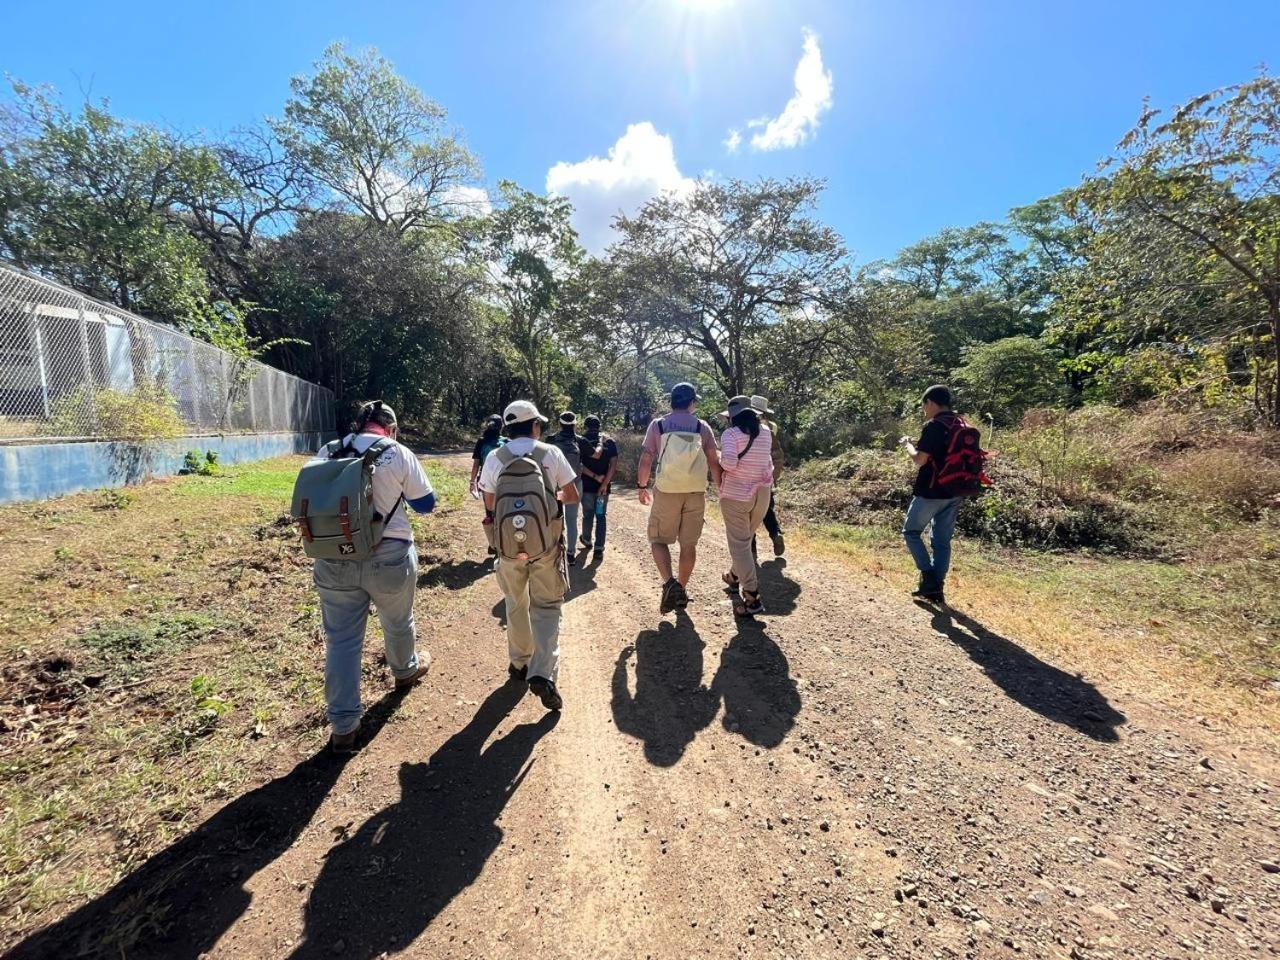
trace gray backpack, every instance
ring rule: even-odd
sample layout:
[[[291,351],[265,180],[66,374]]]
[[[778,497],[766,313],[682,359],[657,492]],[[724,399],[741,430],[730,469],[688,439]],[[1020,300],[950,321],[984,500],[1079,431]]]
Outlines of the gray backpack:
[[[295,483],[290,514],[298,524],[307,556],[320,559],[360,561],[369,559],[382,539],[385,527],[400,506],[403,494],[385,517],[374,509],[372,494],[372,480],[378,457],[396,443],[390,438],[379,438],[362,455],[343,440],[336,440],[327,445],[320,456],[303,465]]]
[[[494,521],[493,526],[496,547],[501,557],[509,560],[536,559],[549,553],[558,547],[563,535],[563,513],[555,491],[542,466],[547,450],[536,446],[528,455],[520,456],[512,452],[510,446],[505,446],[494,452],[502,466],[495,485]]]

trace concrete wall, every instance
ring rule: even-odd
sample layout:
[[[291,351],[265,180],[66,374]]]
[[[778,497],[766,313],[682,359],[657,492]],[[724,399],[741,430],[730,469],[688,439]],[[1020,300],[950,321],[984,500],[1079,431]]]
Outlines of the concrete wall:
[[[49,498],[89,490],[133,484],[152,476],[165,476],[179,473],[187,450],[213,450],[219,453],[219,465],[230,465],[289,454],[314,452],[328,438],[318,433],[276,433],[271,434],[194,436],[143,444],[121,441],[63,442],[26,443],[0,446],[0,504]]]

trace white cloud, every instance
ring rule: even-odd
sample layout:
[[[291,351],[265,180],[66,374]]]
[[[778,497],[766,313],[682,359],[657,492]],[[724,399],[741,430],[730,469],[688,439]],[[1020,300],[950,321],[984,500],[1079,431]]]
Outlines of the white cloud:
[[[742,141],[741,132],[736,129],[732,129],[724,141],[724,145],[728,153],[736,153],[740,146]]]
[[[833,75],[824,68],[817,35],[805,28],[802,54],[794,73],[794,92],[781,114],[773,118],[766,117],[749,121],[748,127],[759,131],[751,136],[751,149],[762,151],[793,148],[802,144],[815,135],[821,115],[832,107]]]
[[[449,211],[460,216],[482,216],[487,215],[493,210],[488,191],[483,186],[453,185],[442,190],[442,196]]]
[[[671,137],[659,133],[649,121],[629,125],[626,131],[609,150],[606,157],[592,156],[576,163],[558,162],[547,172],[546,191],[569,198],[574,207],[572,222],[584,247],[594,253],[601,253],[614,238],[611,222],[618,213],[633,214],[647,201],[663,192],[685,193],[693,188],[695,181],[679,172]]]

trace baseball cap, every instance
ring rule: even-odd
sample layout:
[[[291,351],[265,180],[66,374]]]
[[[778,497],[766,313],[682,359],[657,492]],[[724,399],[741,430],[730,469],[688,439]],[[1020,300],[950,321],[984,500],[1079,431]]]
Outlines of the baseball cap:
[[[525,400],[517,400],[508,405],[505,409],[503,416],[504,423],[510,425],[536,419],[544,423],[548,422],[548,418],[542,415],[533,402]]]
[[[601,425],[600,416],[593,414],[584,417],[584,427],[588,430],[599,429]]]
[[[559,418],[559,422],[564,425],[572,425],[576,423],[576,414],[572,411],[564,411]]]
[[[760,413],[771,416],[773,412],[769,407],[769,403],[766,397],[759,395],[752,395],[750,398],[750,407]]]
[[[673,407],[680,408],[686,407],[691,403],[700,398],[695,388],[691,383],[686,382],[682,382],[675,385],[671,391],[671,403]]]
[[[720,416],[730,419],[745,411],[754,409],[751,398],[745,395],[739,395],[734,397],[729,401],[727,410],[721,412]]]

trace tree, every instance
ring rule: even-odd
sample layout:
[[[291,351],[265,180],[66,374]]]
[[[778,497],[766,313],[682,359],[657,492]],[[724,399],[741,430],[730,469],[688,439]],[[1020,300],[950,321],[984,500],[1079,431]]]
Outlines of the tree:
[[[489,271],[490,287],[506,316],[500,327],[503,340],[518,362],[537,403],[550,407],[554,402],[556,373],[564,360],[558,339],[572,310],[563,303],[572,276],[584,256],[570,222],[571,207],[566,198],[534,194],[507,180],[499,184],[500,204],[483,223],[481,247]]]
[[[621,237],[610,251],[610,258],[651,291],[661,291],[664,311],[682,343],[707,356],[715,379],[728,396],[744,392],[752,376],[753,342],[762,331],[797,312],[820,313],[838,304],[848,285],[844,248],[836,232],[810,217],[823,183],[814,179],[766,180],[753,182],[699,183],[686,195],[666,194],[650,200],[634,217],[619,216],[614,225]]]
[[[9,104],[0,141],[0,252],[22,267],[45,273],[95,298],[183,325],[199,324],[209,307],[210,293],[198,243],[190,236],[177,211],[183,199],[205,189],[220,173],[212,152],[149,125],[128,123],[112,116],[106,103],[86,103],[78,114],[70,112],[50,94],[14,82],[15,100]]]
[[[1040,340],[1026,336],[1015,336],[969,347],[965,350],[962,364],[952,372],[951,379],[958,388],[965,406],[983,416],[988,416],[1001,425],[1016,422],[1028,408],[1052,405],[1061,401],[1060,376],[1058,369],[1058,357]]]
[[[445,131],[446,110],[397,74],[391,64],[371,48],[352,55],[339,43],[327,48],[311,76],[293,78],[284,117],[271,122],[271,128],[289,154],[309,176],[329,190],[340,202],[379,225],[401,233],[411,229],[437,227],[466,211],[468,194],[463,188],[478,176],[478,162],[456,135]]]
[[[1071,193],[1071,210],[1091,232],[1084,296],[1105,320],[1120,319],[1137,326],[1153,315],[1193,340],[1245,338],[1253,345],[1255,398],[1273,424],[1280,424],[1280,80],[1264,74],[1253,81],[1204,94],[1179,107],[1166,119],[1149,107],[1096,176]],[[1208,325],[1196,302],[1217,306]],[[1128,293],[1139,287],[1145,295],[1135,300],[1118,287],[1127,280]]]

